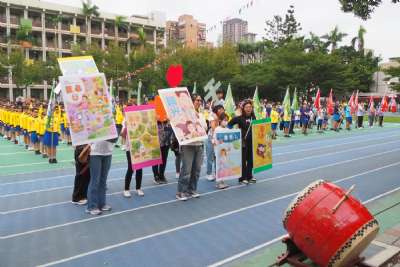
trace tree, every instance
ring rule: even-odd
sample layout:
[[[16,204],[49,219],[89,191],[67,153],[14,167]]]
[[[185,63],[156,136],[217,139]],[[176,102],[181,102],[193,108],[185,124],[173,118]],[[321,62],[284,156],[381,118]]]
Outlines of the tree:
[[[319,36],[316,35],[312,32],[310,32],[310,37],[305,39],[304,40],[304,48],[309,51],[319,51],[325,53],[327,52],[327,45],[321,40]]]
[[[139,44],[140,46],[142,51],[143,51],[146,45],[146,34],[143,28],[144,27],[140,27],[138,30],[138,38]]]
[[[352,42],[352,47],[355,48],[355,44],[357,41],[358,45],[358,50],[360,53],[364,53],[364,36],[366,32],[366,29],[362,26],[361,25],[358,31],[358,35],[352,39],[351,44]]]
[[[98,17],[100,14],[98,10],[99,9],[98,6],[94,5],[92,5],[90,0],[85,0],[87,1],[82,1],[82,12],[85,17],[86,28],[87,38],[87,43],[90,43],[90,37],[91,31],[90,33],[91,25],[91,20],[93,16]]]
[[[126,26],[126,17],[124,16],[116,16],[115,19],[115,39],[116,43],[118,43],[119,29],[125,26]]]
[[[263,40],[268,40],[272,42],[275,46],[279,46],[281,44],[289,41],[293,39],[300,30],[301,32],[301,24],[297,22],[297,21],[294,15],[295,11],[294,10],[294,6],[290,5],[289,9],[288,9],[284,19],[279,15],[275,15],[272,20],[267,20],[266,22],[267,28],[265,28],[266,34],[266,38]]]
[[[321,36],[322,39],[326,39],[327,40],[326,45],[328,46],[326,47],[331,46],[331,52],[334,52],[336,49],[338,45],[343,39],[343,38],[347,36],[347,34],[339,31],[338,26],[334,26],[336,27],[328,34]]]
[[[63,17],[60,13],[59,15],[53,16],[50,17],[50,21],[54,24],[54,48],[57,53],[58,51],[57,34],[58,24],[62,21]]]
[[[382,3],[382,0],[339,0],[339,1],[341,5],[341,9],[345,12],[351,12],[353,13],[364,20],[366,20],[370,18],[372,13],[374,12],[375,8],[379,7]],[[399,3],[400,1],[400,0],[391,0],[392,3]]]

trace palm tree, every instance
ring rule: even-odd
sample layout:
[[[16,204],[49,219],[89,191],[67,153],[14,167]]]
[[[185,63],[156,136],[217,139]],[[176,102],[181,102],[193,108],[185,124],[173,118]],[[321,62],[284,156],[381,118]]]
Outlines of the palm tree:
[[[91,0],[86,0],[86,2],[84,1],[82,1],[82,10],[84,17],[85,15],[86,29],[86,35],[87,43],[90,43],[91,25],[91,19],[93,16],[98,17],[100,14],[98,10],[99,9],[98,6],[94,5],[92,5]]]
[[[124,16],[116,16],[115,19],[115,42],[118,43],[119,29],[123,27],[124,26],[125,26],[126,21],[126,17]]]
[[[50,17],[50,21],[54,24],[54,50],[57,54],[59,52],[57,40],[57,35],[58,35],[57,31],[59,22],[61,22],[63,18],[63,17],[60,13],[59,15]]]
[[[358,45],[358,50],[359,52],[363,52],[364,50],[364,36],[366,32],[366,29],[361,25],[358,31],[358,33],[357,37],[354,37],[351,42],[353,48],[355,49],[355,44],[357,41]]]
[[[338,43],[340,43],[343,39],[343,38],[347,36],[347,34],[345,33],[340,32],[338,26],[335,26],[334,30],[333,30],[328,34],[321,36],[322,39],[326,39],[327,40],[326,45],[328,46],[326,47],[331,46],[331,52],[335,51],[337,47]]]
[[[147,41],[146,40],[146,34],[143,27],[140,27],[138,30],[138,38],[141,49],[141,51],[143,51]]]
[[[309,51],[317,51],[326,52],[326,44],[322,41],[321,41],[320,37],[316,35],[312,32],[310,32],[310,37],[304,40],[304,48],[308,50]]]

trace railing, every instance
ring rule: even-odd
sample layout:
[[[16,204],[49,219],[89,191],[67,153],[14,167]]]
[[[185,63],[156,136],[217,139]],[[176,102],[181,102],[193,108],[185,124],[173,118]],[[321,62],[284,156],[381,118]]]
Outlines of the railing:
[[[4,37],[3,33],[0,37],[0,43],[7,43],[7,39],[5,35]]]
[[[63,24],[65,23],[61,24],[61,29],[64,31],[69,31],[70,29],[70,24]]]
[[[91,34],[101,34],[101,28],[91,28]]]
[[[115,36],[115,32],[114,29],[105,29],[105,34],[107,34],[109,36]]]
[[[10,16],[10,23],[15,25],[19,25],[20,17],[16,16],[12,16],[14,15]]]
[[[45,23],[45,28],[50,29],[54,29],[56,27],[57,29],[57,26],[55,22],[48,20],[46,20]]]
[[[32,20],[32,26],[35,27],[42,27],[42,24],[41,19],[34,19],[36,20]]]
[[[121,30],[118,34],[120,38],[127,38],[128,36],[127,32],[123,31],[122,33]]]
[[[83,25],[76,25],[80,27],[80,33],[86,33],[86,27],[83,23]]]
[[[1,14],[0,17],[0,22],[2,23],[6,23],[7,21],[6,15],[5,14]]]

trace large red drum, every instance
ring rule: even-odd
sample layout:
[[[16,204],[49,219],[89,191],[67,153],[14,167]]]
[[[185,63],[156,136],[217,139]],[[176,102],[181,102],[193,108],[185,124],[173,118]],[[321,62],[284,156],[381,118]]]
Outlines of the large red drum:
[[[327,267],[348,267],[353,260],[355,260],[376,236],[379,230],[378,223],[366,208],[356,199],[350,196],[334,211],[334,207],[339,203],[346,194],[344,190],[332,183],[320,180],[311,184],[302,191],[292,202],[287,209],[283,219],[283,224],[293,242],[307,257],[320,266]]]

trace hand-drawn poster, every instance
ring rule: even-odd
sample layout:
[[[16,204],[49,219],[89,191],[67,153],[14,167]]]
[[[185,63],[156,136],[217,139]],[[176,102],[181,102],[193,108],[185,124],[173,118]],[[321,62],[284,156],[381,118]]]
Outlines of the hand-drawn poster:
[[[104,74],[97,74],[82,76],[60,76],[61,89],[67,116],[70,123],[71,137],[73,146],[90,143],[117,138],[117,133],[115,123],[113,117],[111,105],[111,101]]]
[[[64,76],[83,75],[87,75],[99,73],[98,69],[92,56],[80,56],[78,57],[67,57],[59,58],[57,59],[59,64],[60,69],[63,75]]]
[[[142,169],[142,168],[161,164],[162,163],[160,147],[158,136],[157,122],[156,118],[155,107],[154,105],[141,105],[139,106],[129,106],[124,109],[125,113],[125,120],[126,124],[131,156],[132,166],[134,170]]]
[[[216,141],[217,143],[215,147],[216,163],[216,181],[234,179],[241,177],[242,175],[241,171],[242,167],[242,159],[241,136],[241,129],[217,129],[215,133]]]
[[[256,120],[252,122],[252,132],[253,154],[253,173],[261,172],[271,168],[272,166],[272,147],[271,128],[271,124],[270,117],[266,119]]]
[[[164,89],[158,90],[160,96],[163,104],[166,111],[172,127],[180,145],[185,145],[197,141],[202,141],[208,138],[205,130],[204,125],[206,125],[205,120],[201,122],[201,119],[195,110],[189,93],[187,88],[174,88],[172,89]]]

